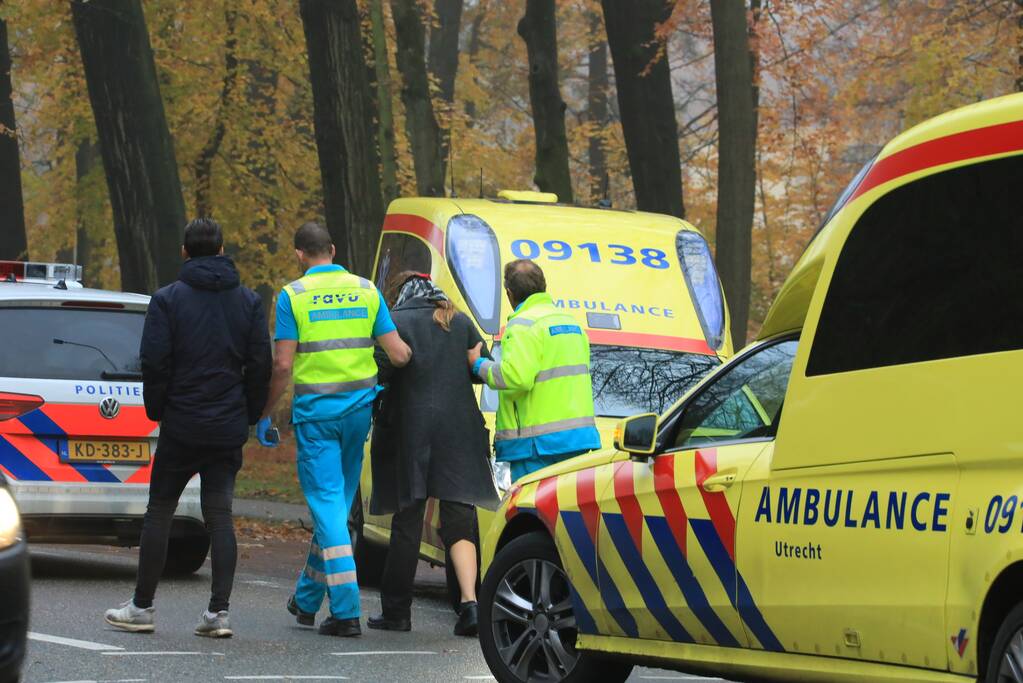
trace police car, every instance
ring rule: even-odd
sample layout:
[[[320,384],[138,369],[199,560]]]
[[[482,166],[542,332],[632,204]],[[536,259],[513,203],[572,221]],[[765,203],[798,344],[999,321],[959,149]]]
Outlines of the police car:
[[[523,477],[506,495],[482,546],[485,576],[480,594],[480,639],[484,654],[498,682],[624,680],[636,663],[745,680],[810,681],[1023,682],[1023,432],[1018,395],[1023,359],[1023,93],[956,110],[915,127],[890,141],[849,185],[781,289],[755,342],[713,372],[666,412],[628,417],[617,428],[615,446]]]
[[[80,265],[0,261],[0,327],[4,332],[4,351],[0,356],[0,470],[21,510],[23,529],[31,542],[138,545],[159,426],[147,418],[143,405],[139,347],[149,296],[82,288]],[[200,509],[197,479],[185,491],[175,517],[167,563],[167,573],[191,573],[203,564],[209,547]]]

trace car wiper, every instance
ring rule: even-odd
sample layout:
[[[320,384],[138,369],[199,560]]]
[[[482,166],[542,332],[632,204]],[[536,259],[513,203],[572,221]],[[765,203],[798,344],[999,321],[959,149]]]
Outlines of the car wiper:
[[[69,345],[89,349],[96,352],[102,356],[105,361],[109,364],[112,370],[105,370],[101,372],[101,378],[105,380],[141,380],[142,376],[140,372],[134,371],[125,371],[119,370],[117,366],[110,358],[100,347],[79,342],[57,338],[53,338],[53,343],[60,345]]]
[[[105,380],[126,381],[138,381],[142,380],[142,372],[132,372],[128,371],[120,372],[113,372],[105,370],[101,372],[101,378]]]

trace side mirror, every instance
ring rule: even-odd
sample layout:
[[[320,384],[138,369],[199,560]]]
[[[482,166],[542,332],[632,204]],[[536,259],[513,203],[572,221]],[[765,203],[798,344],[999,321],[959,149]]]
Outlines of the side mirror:
[[[614,433],[614,444],[615,448],[633,455],[652,455],[656,448],[659,416],[655,413],[648,413],[629,417],[619,422]]]

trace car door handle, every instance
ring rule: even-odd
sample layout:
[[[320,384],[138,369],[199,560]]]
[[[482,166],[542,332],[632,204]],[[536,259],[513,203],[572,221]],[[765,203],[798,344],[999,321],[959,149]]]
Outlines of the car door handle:
[[[733,469],[719,472],[707,478],[701,485],[704,491],[709,492],[720,492],[729,488],[737,480],[737,472]]]

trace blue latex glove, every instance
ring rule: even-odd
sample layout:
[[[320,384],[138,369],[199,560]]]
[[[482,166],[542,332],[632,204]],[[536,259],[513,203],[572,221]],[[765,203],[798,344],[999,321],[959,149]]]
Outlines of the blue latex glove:
[[[263,417],[257,423],[255,429],[256,437],[261,445],[272,448],[277,446],[278,442],[270,439],[269,433],[272,428],[272,425],[270,417]]]

